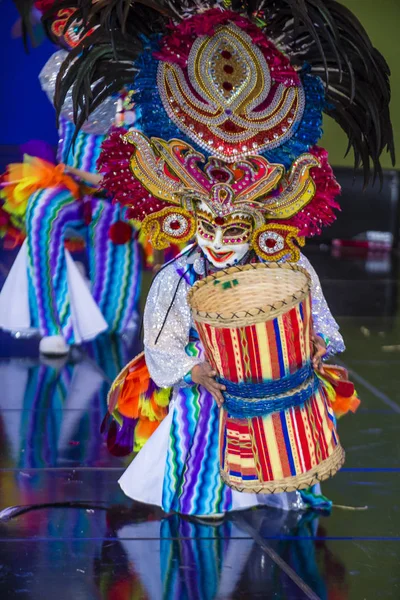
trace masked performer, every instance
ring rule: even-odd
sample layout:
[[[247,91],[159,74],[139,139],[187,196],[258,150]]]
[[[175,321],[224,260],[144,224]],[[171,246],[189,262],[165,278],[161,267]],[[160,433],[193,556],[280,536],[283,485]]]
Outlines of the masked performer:
[[[195,240],[178,258],[164,267],[156,277],[149,294],[144,317],[144,354],[132,361],[117,378],[110,393],[109,446],[116,452],[125,453],[142,448],[119,482],[124,492],[134,499],[180,513],[208,517],[266,502],[288,509],[304,508],[310,486],[336,472],[345,459],[336,431],[332,402],[338,415],[356,407],[352,385],[336,370],[321,366],[321,360],[345,349],[342,338],[323,296],[318,277],[298,247],[333,221],[339,190],[325,151],[319,147],[323,111],[335,119],[347,134],[358,166],[362,166],[366,183],[381,172],[379,157],[386,147],[394,154],[389,111],[388,67],[353,14],[334,0],[270,0],[214,5],[196,2],[127,2],[116,0],[78,3],[88,31],[96,29],[65,62],[59,75],[55,102],[59,109],[71,85],[76,104],[77,128],[104,95],[127,85],[134,91],[136,118],[131,130],[113,132],[104,144],[99,164],[105,188],[139,220],[156,248]],[[265,299],[274,287],[272,273],[296,292],[266,303]],[[246,300],[234,310],[228,305],[234,290],[245,291]],[[204,311],[195,303],[200,289],[204,289]],[[248,287],[243,278],[254,272],[257,276]],[[221,321],[230,311],[230,326]],[[231,324],[238,316],[244,320],[235,327]]]

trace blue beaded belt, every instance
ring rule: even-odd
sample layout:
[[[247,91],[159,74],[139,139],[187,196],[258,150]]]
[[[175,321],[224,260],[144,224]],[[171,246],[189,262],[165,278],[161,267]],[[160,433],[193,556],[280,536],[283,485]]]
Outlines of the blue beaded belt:
[[[304,404],[319,388],[319,380],[312,368],[311,363],[307,364],[295,373],[276,380],[259,383],[234,383],[223,378],[217,380],[227,388],[223,393],[224,400],[223,408],[234,418],[250,418],[264,416]]]

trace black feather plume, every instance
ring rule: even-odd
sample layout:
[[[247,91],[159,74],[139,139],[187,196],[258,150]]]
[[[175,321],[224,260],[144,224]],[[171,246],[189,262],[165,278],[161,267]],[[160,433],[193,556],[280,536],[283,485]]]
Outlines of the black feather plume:
[[[310,65],[312,72],[321,78],[325,86],[327,106],[325,112],[337,122],[347,135],[349,142],[348,151],[353,149],[355,167],[363,167],[365,185],[377,176],[381,177],[380,155],[387,149],[394,163],[394,143],[389,108],[390,97],[389,68],[384,58],[372,44],[367,33],[353,13],[335,0],[232,0],[230,8],[255,20],[265,22],[264,32],[290,59],[294,66]],[[177,21],[207,8],[215,7],[215,0],[99,0],[94,3],[90,0],[56,0],[52,11],[43,17],[45,22],[52,18],[51,12],[67,5],[75,7],[84,24],[85,37],[77,48],[72,51],[59,75],[55,99],[56,109],[60,111],[67,92],[72,88],[75,111],[75,122],[78,130],[90,114],[109,94],[117,92],[133,80],[133,64],[142,49],[141,34],[164,33],[171,20]]]
[[[25,49],[27,52],[29,49],[29,41],[34,44],[34,36],[33,31],[32,20],[31,16],[34,5],[34,0],[13,0],[21,19],[22,37]]]

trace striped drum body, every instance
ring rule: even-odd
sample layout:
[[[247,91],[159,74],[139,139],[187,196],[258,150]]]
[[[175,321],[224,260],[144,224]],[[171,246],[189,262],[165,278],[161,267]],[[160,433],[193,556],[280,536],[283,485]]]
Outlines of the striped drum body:
[[[194,285],[189,294],[194,320],[209,361],[218,373],[220,381],[226,385],[225,402],[220,413],[220,456],[221,478],[231,487],[242,492],[273,493],[305,488],[334,474],[343,463],[344,455],[336,431],[334,414],[324,389],[311,367],[312,327],[310,285],[308,274],[299,267],[274,263],[235,267],[211,276]]]

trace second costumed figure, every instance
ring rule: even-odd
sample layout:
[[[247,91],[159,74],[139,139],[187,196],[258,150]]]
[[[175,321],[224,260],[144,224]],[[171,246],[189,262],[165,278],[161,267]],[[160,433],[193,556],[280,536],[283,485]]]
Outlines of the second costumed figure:
[[[140,222],[155,248],[162,249],[175,242],[192,244],[158,273],[149,292],[144,318],[144,353],[128,364],[114,383],[109,395],[108,444],[116,454],[141,450],[120,480],[121,488],[133,499],[163,507],[163,511],[209,517],[266,503],[286,509],[301,509],[316,501],[312,486],[336,473],[345,457],[336,430],[336,417],[356,408],[358,401],[345,373],[320,361],[344,349],[342,337],[325,301],[317,275],[299,249],[305,240],[333,221],[340,188],[329,165],[326,151],[319,147],[323,111],[335,119],[345,131],[366,179],[380,171],[379,157],[384,149],[394,150],[389,113],[388,67],[353,14],[335,1],[269,0],[228,6],[193,3],[132,3],[124,13],[122,1],[79,5],[88,31],[81,54],[69,59],[58,82],[59,97],[72,83],[79,113],[88,114],[101,94],[127,86],[134,91],[136,120],[131,130],[115,130],[104,143],[100,163],[104,188]],[[90,62],[91,69],[82,85],[84,69]],[[95,93],[86,91],[97,80]]]

